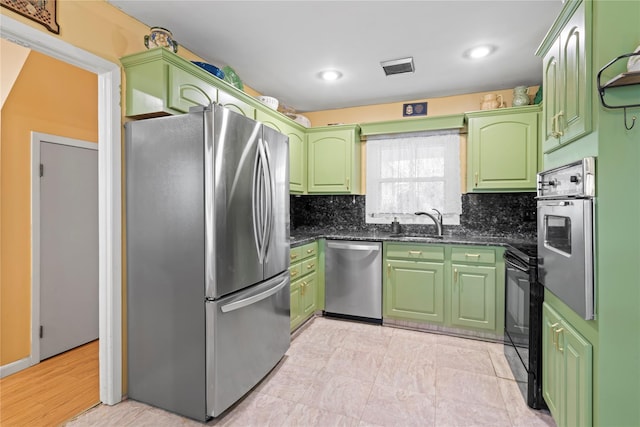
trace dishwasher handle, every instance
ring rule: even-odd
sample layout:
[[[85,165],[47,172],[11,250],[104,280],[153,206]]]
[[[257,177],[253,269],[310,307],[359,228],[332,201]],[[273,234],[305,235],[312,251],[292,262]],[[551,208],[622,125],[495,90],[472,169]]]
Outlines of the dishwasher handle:
[[[358,244],[347,243],[333,242],[327,242],[327,247],[337,249],[351,250],[368,251],[374,252],[380,250],[380,247],[378,245],[374,246]]]

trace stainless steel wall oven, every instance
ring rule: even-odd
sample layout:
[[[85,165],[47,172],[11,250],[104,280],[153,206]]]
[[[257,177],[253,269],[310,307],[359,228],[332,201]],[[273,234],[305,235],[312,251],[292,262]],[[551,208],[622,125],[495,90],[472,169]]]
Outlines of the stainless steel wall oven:
[[[585,319],[594,319],[594,248],[593,244],[594,226],[595,178],[595,158],[589,157],[580,161],[542,172],[538,176],[538,200],[537,205],[539,278],[542,285]]]
[[[537,409],[547,408],[542,396],[542,306],[544,298],[544,289],[538,282],[537,267],[537,246],[533,245],[521,245],[517,248],[511,246],[504,254],[504,258],[506,270],[505,279],[505,336],[504,353],[525,400],[530,407]]]

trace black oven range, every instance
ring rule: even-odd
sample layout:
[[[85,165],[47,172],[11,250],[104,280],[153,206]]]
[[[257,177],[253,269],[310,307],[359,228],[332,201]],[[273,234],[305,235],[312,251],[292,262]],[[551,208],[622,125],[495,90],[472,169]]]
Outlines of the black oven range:
[[[537,409],[542,409],[547,407],[542,396],[542,306],[544,298],[544,287],[538,282],[537,267],[537,248],[535,244],[510,246],[504,253],[505,269],[505,324],[504,353],[519,387],[528,406]]]

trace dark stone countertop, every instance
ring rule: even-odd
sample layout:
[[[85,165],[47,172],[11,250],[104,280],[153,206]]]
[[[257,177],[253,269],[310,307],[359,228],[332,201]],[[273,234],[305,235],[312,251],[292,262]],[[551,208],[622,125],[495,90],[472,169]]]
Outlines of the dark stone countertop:
[[[366,241],[397,242],[405,242],[439,244],[471,245],[482,246],[497,246],[514,248],[526,254],[535,254],[537,243],[535,237],[516,235],[493,236],[464,234],[446,234],[441,238],[418,234],[394,235],[388,232],[374,231],[346,231],[324,230],[295,230],[291,232],[291,247],[295,247],[310,243],[319,238],[341,240]]]

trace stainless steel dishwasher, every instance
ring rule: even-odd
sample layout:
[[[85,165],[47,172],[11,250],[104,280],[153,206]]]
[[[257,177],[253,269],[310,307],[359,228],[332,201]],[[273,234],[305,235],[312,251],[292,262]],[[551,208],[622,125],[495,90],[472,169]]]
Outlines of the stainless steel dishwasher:
[[[375,242],[327,240],[325,255],[325,315],[351,318],[379,323],[382,321],[382,298],[381,243]]]

